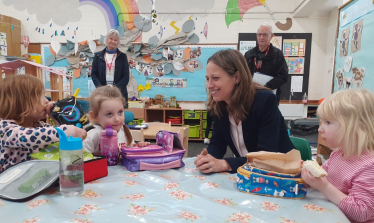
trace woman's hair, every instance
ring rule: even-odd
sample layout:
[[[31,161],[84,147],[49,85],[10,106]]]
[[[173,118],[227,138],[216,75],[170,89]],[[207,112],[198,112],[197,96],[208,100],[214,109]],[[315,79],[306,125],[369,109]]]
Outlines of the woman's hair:
[[[104,42],[106,46],[107,38],[111,35],[115,35],[119,38],[120,38],[119,33],[117,30],[113,29],[109,30],[109,31],[106,35],[104,39]]]
[[[101,107],[102,102],[106,100],[110,100],[112,99],[121,101],[123,105],[126,103],[126,100],[122,95],[120,91],[117,87],[111,85],[107,85],[105,86],[99,87],[95,89],[89,97],[90,109],[93,113],[95,117],[97,117]],[[131,145],[131,143],[133,140],[130,130],[126,125],[123,125],[125,136],[126,136],[127,146]],[[96,118],[90,117],[90,121],[94,124],[98,124]]]
[[[240,77],[239,83],[235,85],[231,98],[230,111],[228,110],[227,103],[223,101],[214,101],[211,92],[208,93],[208,108],[212,111],[214,115],[218,116],[219,118],[223,116],[223,113],[229,112],[236,118],[241,120],[245,119],[248,112],[251,107],[257,90],[262,89],[269,89],[257,83],[252,81],[252,76],[248,67],[247,62],[243,55],[237,50],[228,49],[226,50],[222,50],[215,53],[208,59],[207,64],[211,62],[220,67],[227,73],[231,76],[234,76],[237,72]]]
[[[14,75],[4,78],[0,83],[0,103],[1,107],[0,112],[0,118],[5,119],[10,119],[15,120],[18,124],[22,124],[28,116],[36,111],[37,107],[41,105],[41,98],[43,94],[44,88],[43,82],[37,78],[31,75]]]
[[[336,144],[340,146],[344,153],[344,158],[349,158],[355,156],[360,156],[364,150],[374,153],[374,94],[368,90],[362,89],[350,89],[337,92],[325,99],[317,109],[317,116],[324,121],[334,121],[339,122],[341,126],[337,134]]]

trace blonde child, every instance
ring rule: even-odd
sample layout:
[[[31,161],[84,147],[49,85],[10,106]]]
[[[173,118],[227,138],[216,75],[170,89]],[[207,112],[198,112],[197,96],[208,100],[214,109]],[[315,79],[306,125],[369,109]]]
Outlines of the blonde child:
[[[303,170],[302,177],[310,186],[318,190],[322,193],[331,201],[338,206],[351,222],[374,222],[374,94],[366,90],[354,89],[350,89],[337,92],[324,100],[318,108],[317,114],[321,121],[321,125],[319,129],[321,136],[329,147],[333,150],[328,161],[322,166],[327,172],[329,176],[319,178],[313,177],[307,170]]]
[[[0,169],[0,173],[10,167],[19,163],[31,159],[30,154],[38,151],[50,144],[59,141],[57,132],[53,126],[39,121],[45,119],[47,114],[51,117],[50,113],[53,104],[45,98],[44,85],[38,78],[30,75],[16,75],[7,77],[0,82]],[[75,126],[61,125],[60,128],[69,136],[85,138],[86,131]]]
[[[100,154],[100,143],[101,131],[107,128],[107,126],[111,126],[113,130],[117,131],[118,142],[119,148],[127,146],[127,147],[135,145],[130,130],[124,123],[125,119],[124,114],[124,110],[125,98],[123,98],[121,92],[117,87],[111,85],[107,85],[95,89],[89,99],[90,105],[90,111],[89,113],[91,122],[94,124],[94,129],[88,131],[87,138],[83,142],[83,146],[85,150],[94,154]],[[139,147],[143,147],[150,144],[147,142],[140,142],[136,145]]]

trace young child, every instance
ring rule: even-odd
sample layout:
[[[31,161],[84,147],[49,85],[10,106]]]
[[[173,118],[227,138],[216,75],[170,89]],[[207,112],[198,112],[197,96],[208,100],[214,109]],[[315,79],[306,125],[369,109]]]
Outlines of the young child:
[[[89,113],[91,122],[95,124],[93,129],[87,132],[87,138],[83,142],[83,146],[85,150],[94,154],[101,154],[100,145],[101,131],[107,128],[107,126],[111,126],[113,130],[117,131],[118,142],[119,148],[127,146],[127,147],[135,145],[130,130],[124,123],[125,120],[124,115],[124,108],[125,100],[122,96],[121,91],[116,87],[111,85],[107,85],[95,89],[92,94],[89,98],[90,104],[90,111]],[[149,145],[149,142],[140,142],[136,145],[139,147],[143,147]]]
[[[306,170],[302,170],[302,177],[307,184],[323,193],[328,199],[338,206],[351,222],[374,222],[374,94],[366,90],[356,89],[351,89],[337,92],[325,99],[318,108],[317,113],[322,122],[319,131],[328,146],[333,150],[328,161],[322,166],[328,174],[328,176],[319,178],[314,177]]]
[[[39,79],[31,75],[15,75],[6,78],[0,81],[0,169],[0,173],[10,167],[19,163],[31,159],[30,154],[38,151],[50,144],[59,141],[58,133],[53,126],[39,121],[45,119],[47,114],[51,117],[50,113],[53,104],[45,98],[44,85]],[[75,126],[61,125],[60,128],[64,130],[67,136],[79,137],[84,139],[86,136],[86,131]],[[57,126],[58,122],[54,120]]]

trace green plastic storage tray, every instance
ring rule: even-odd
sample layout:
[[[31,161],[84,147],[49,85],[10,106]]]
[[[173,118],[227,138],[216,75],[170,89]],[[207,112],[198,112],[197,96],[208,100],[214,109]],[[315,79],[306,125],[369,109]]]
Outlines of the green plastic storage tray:
[[[184,119],[200,119],[200,115],[201,111],[185,110],[184,113]]]

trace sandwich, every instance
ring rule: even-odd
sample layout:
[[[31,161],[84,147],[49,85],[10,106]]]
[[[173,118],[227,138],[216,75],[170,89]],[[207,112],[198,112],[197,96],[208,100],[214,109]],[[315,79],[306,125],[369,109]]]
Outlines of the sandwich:
[[[309,171],[311,175],[313,175],[315,177],[323,177],[328,175],[326,171],[315,161],[308,160],[303,162],[303,169],[305,169]]]

